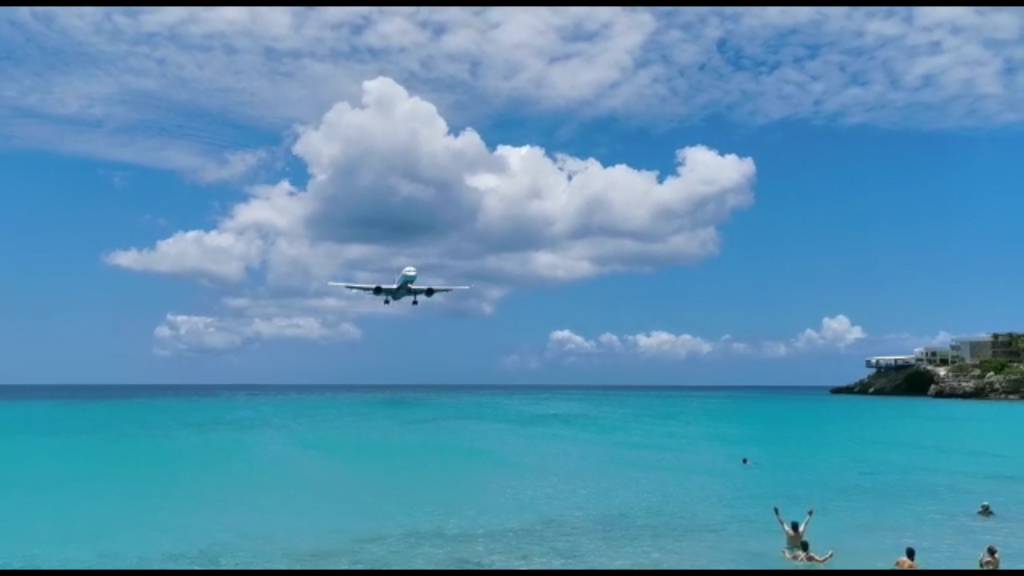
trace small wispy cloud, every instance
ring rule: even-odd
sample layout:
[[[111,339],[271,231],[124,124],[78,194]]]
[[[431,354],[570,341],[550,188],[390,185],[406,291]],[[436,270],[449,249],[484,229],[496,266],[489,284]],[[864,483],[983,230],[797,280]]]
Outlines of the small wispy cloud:
[[[321,317],[303,316],[282,316],[218,318],[203,316],[168,314],[162,323],[154,329],[154,352],[162,356],[202,355],[229,352],[241,347],[265,341],[284,339],[298,339],[310,341],[352,340],[361,338],[361,332],[352,324],[340,321],[330,322]]]

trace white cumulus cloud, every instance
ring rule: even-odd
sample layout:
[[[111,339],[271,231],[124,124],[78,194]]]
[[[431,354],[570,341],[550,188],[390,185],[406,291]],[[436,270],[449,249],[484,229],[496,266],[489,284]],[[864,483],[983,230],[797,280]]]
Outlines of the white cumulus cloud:
[[[544,110],[577,116],[613,114],[653,120],[722,113],[753,123],[788,118],[914,126],[987,125],[1019,122],[1024,116],[1024,13],[1020,7],[434,7],[10,7],[0,13],[0,78],[0,143],[46,147],[183,170],[214,179],[240,173],[246,162],[230,151],[248,146],[252,128],[276,133],[296,123],[310,122],[331,103],[359,94],[361,80],[385,74],[461,114],[460,123],[500,109]]]
[[[842,349],[866,337],[865,331],[859,326],[855,325],[844,315],[840,314],[834,317],[824,317],[821,323],[821,327],[817,330],[807,328],[793,341],[793,345],[797,348],[822,347],[833,347]]]
[[[739,340],[728,334],[717,338],[710,338],[658,330],[630,335],[603,334],[592,340],[566,329],[550,332],[544,352],[539,354],[518,353],[506,359],[506,367],[539,367],[545,360],[576,359],[587,356],[626,355],[680,360],[694,357],[713,356],[752,356],[765,358],[791,356],[795,354],[826,350],[844,350],[869,339],[867,332],[844,315],[823,318],[819,329],[808,328],[789,339],[750,341]],[[883,340],[909,346],[911,342],[940,342],[944,337],[948,342],[949,334],[943,332],[932,338],[914,338],[903,335],[883,336]],[[909,347],[901,353],[912,353]]]
[[[753,160],[695,145],[677,150],[675,172],[663,176],[651,171],[548,152],[538,146],[489,146],[470,128],[454,134],[433,104],[412,95],[392,79],[381,77],[364,83],[361,105],[335,104],[318,123],[301,128],[291,151],[308,167],[309,181],[302,189],[287,181],[249,188],[248,196],[230,209],[213,230],[182,230],[152,246],[116,250],[104,256],[109,264],[136,271],[182,275],[234,285],[240,294],[255,285],[273,297],[298,293],[323,297],[333,295],[351,304],[358,301],[326,286],[327,279],[373,283],[391,281],[393,271],[411,263],[421,269],[420,284],[471,283],[472,291],[435,299],[442,305],[462,305],[487,312],[505,292],[525,284],[565,282],[628,270],[652,270],[662,266],[692,262],[716,254],[719,244],[718,225],[753,202],[752,187],[756,172]]]

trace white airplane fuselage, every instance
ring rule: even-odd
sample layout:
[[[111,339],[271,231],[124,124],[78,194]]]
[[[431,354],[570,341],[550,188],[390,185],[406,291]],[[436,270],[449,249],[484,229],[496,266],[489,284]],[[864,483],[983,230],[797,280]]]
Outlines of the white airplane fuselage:
[[[412,267],[405,267],[396,280],[395,287],[388,296],[392,300],[397,301],[412,294],[410,289],[416,281],[418,273],[416,269]]]

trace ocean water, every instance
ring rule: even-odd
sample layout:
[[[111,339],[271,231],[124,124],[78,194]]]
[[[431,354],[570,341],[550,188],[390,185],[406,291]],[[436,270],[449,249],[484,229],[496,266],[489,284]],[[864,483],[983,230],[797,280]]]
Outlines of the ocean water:
[[[829,568],[888,568],[907,545],[914,545],[923,568],[972,568],[985,544],[1000,546],[1006,568],[1024,568],[1024,538],[1018,529],[1024,516],[1024,450],[1020,447],[1024,404],[830,396],[822,389],[744,389],[188,388],[0,388],[0,568],[793,568],[779,554],[784,539],[771,510],[777,504],[786,518],[802,519],[808,507],[816,510],[807,535],[814,551],[836,550]],[[973,514],[981,501],[990,501],[997,515],[987,520]]]

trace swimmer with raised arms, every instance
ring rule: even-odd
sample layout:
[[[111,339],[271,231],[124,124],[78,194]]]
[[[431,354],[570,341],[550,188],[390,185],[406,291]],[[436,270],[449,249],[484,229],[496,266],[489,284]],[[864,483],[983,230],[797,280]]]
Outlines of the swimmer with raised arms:
[[[809,510],[806,518],[802,524],[792,520],[788,526],[782,518],[778,507],[774,507],[774,512],[777,520],[784,531],[786,538],[786,548],[791,551],[799,551],[806,534],[806,530],[813,515],[813,509]]]

